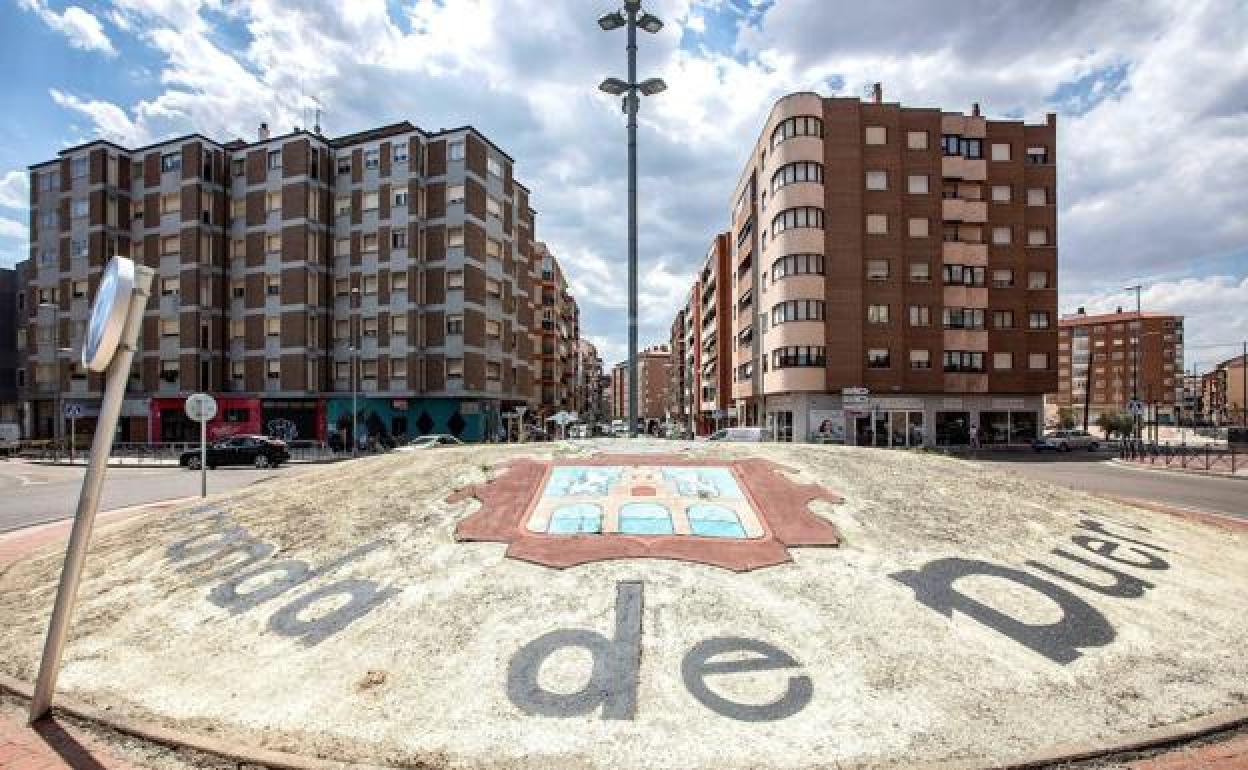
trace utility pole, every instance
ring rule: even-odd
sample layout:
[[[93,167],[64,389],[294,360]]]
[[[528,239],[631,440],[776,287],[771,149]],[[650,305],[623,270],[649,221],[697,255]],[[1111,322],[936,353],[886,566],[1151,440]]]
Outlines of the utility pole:
[[[1138,387],[1139,367],[1139,353],[1143,337],[1141,302],[1142,285],[1137,285],[1125,287],[1125,291],[1134,291],[1136,296],[1136,317],[1137,327],[1133,347],[1132,402],[1138,403],[1139,397]],[[1140,439],[1140,421],[1137,408],[1133,408],[1133,434],[1136,439]]]

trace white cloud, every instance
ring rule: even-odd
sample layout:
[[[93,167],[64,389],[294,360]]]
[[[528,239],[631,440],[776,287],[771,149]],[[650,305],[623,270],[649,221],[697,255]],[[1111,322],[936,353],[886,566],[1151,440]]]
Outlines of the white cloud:
[[[71,47],[88,51],[97,51],[113,57],[117,53],[99,21],[93,14],[78,6],[69,6],[59,14],[51,9],[44,0],[19,0],[19,5],[29,11],[34,11],[47,26],[65,35]]]
[[[29,207],[29,177],[25,171],[14,170],[4,173],[0,178],[0,207],[24,210]]]
[[[26,223],[5,217],[0,217],[0,238],[17,238],[26,239],[28,235],[28,228]]]

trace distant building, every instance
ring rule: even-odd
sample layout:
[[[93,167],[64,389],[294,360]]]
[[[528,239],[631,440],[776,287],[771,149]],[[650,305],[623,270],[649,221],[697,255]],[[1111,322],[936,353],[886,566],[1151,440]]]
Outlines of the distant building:
[[[1060,409],[1070,409],[1081,424],[1086,403],[1088,410],[1088,423],[1093,424],[1101,413],[1124,413],[1135,396],[1148,407],[1148,417],[1155,413],[1159,422],[1175,423],[1180,415],[1183,401],[1183,317],[1171,314],[1122,312],[1088,316],[1081,307],[1078,313],[1064,317],[1059,321],[1058,378],[1057,404]]]
[[[18,271],[13,268],[0,268],[0,423],[19,423],[18,386],[19,353],[18,340],[18,320],[19,308]]]
[[[638,353],[638,417],[646,431],[656,431],[668,418],[668,392],[670,377],[671,355],[669,347],[665,344],[650,347]],[[629,390],[628,361],[623,361],[614,365],[611,380],[611,402],[613,418],[627,420],[629,409]]]
[[[1245,365],[1246,356],[1241,355],[1219,363],[1209,372],[1201,376],[1202,399],[1205,407],[1207,419],[1218,425],[1237,424],[1248,425],[1248,413],[1245,409],[1245,394],[1246,386],[1245,377],[1248,371]]]

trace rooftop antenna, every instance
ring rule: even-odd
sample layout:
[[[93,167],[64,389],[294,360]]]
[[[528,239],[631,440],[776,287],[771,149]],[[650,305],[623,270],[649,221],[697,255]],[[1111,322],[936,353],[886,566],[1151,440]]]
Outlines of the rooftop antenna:
[[[321,121],[322,105],[316,97],[309,97],[310,101],[315,105],[315,121],[313,131],[316,135],[321,135]]]

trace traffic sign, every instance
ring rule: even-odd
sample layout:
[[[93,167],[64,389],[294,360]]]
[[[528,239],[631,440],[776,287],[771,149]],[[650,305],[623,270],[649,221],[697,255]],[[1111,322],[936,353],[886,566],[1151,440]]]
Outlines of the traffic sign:
[[[132,261],[123,257],[114,257],[109,263],[100,281],[93,303],[82,350],[81,359],[83,366],[93,372],[104,372],[118,349],[129,310],[132,294],[135,287],[135,267]]]
[[[1128,402],[1128,412],[1134,416],[1140,416],[1144,414],[1145,410],[1145,406],[1143,402],[1139,400],[1132,400]]]
[[[217,403],[213,397],[204,393],[195,393],[188,397],[183,408],[187,416],[194,421],[204,423],[209,421],[215,417],[218,411]]]
[[[75,419],[84,416],[84,410],[81,404],[73,403],[68,403],[64,405],[64,415],[66,418]]]
[[[864,387],[844,387],[842,390],[842,396],[868,396],[870,393],[869,389]]]

